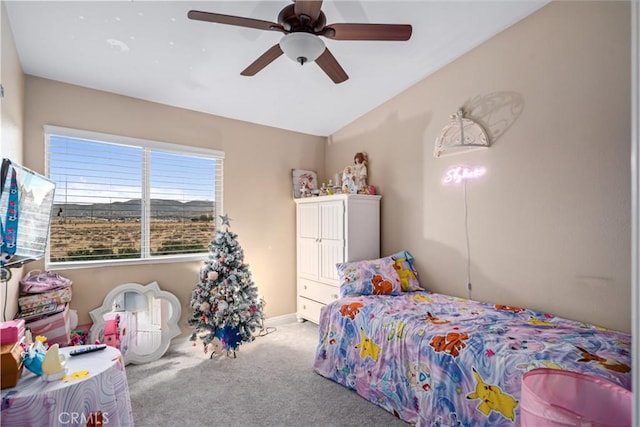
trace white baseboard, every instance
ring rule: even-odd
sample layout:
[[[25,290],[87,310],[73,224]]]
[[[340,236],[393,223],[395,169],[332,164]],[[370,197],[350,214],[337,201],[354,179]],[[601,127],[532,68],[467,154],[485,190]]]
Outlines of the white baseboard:
[[[271,317],[264,320],[264,327],[272,327],[290,323],[293,323],[297,321],[296,313],[292,313],[286,315]]]

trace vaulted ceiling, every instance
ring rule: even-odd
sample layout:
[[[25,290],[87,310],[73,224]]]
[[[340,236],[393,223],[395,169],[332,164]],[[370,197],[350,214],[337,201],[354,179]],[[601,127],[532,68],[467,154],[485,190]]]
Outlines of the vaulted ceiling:
[[[321,7],[328,23],[367,23],[408,24],[414,27],[409,41],[374,41],[322,39],[349,77],[345,82],[335,85],[316,63],[301,65],[282,55],[252,77],[239,75],[245,68],[282,38],[283,33],[187,19],[189,9],[277,22],[278,14],[290,1],[113,1],[4,1],[23,70],[27,74],[230,118],[321,136],[329,135],[411,86],[546,4],[547,0],[529,1],[355,1],[325,0]]]

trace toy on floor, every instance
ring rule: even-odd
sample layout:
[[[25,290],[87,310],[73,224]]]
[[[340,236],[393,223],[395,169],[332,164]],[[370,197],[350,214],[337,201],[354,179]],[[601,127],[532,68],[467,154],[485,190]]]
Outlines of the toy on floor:
[[[88,337],[84,330],[78,329],[76,329],[71,331],[70,336],[70,345],[73,346],[83,345],[87,344]]]

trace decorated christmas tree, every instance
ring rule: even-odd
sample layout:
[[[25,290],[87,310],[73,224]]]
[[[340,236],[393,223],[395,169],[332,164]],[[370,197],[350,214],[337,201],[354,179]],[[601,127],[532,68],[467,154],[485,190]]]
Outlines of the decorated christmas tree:
[[[222,354],[223,350],[234,352],[242,342],[251,342],[254,338],[253,332],[261,327],[263,316],[263,303],[259,300],[257,288],[252,280],[249,266],[244,263],[244,252],[237,240],[237,234],[230,231],[230,218],[226,214],[221,216],[222,222],[209,246],[209,255],[200,271],[200,281],[192,293],[191,304],[193,311],[188,323],[195,328],[190,338],[193,342],[200,338],[204,346],[204,352],[208,352],[210,344],[213,348],[211,356]]]

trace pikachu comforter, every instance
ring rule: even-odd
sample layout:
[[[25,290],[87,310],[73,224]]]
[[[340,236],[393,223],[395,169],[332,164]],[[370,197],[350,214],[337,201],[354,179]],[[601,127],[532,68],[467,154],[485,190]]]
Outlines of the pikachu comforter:
[[[488,304],[424,291],[403,293],[398,296],[366,295],[342,298],[323,308],[320,321],[319,338],[314,367],[317,373],[355,391],[361,396],[408,422],[418,425],[509,426],[519,425],[521,382],[524,373],[535,368],[554,368],[580,372],[600,377],[631,390],[631,335],[526,309]]]

